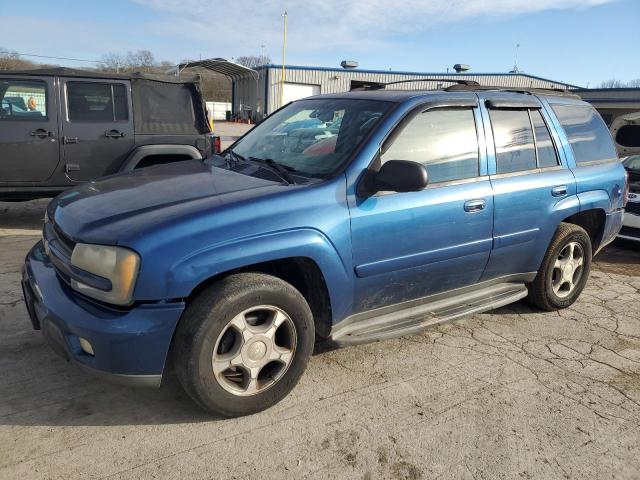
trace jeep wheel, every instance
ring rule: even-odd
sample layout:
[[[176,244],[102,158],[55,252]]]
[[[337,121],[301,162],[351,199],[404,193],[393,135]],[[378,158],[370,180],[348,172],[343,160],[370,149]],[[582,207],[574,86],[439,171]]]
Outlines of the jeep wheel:
[[[199,293],[187,307],[176,332],[174,351],[177,376],[185,391],[202,407],[208,411],[229,417],[251,414],[270,407],[286,396],[297,383],[305,369],[313,349],[315,335],[312,314],[304,297],[291,285],[275,277],[254,272],[230,275]]]
[[[589,275],[592,257],[592,247],[590,238],[586,231],[577,225],[565,223],[561,223],[546,253],[540,269],[535,279],[529,286],[529,301],[540,308],[548,311],[566,308],[575,302],[585,287]]]

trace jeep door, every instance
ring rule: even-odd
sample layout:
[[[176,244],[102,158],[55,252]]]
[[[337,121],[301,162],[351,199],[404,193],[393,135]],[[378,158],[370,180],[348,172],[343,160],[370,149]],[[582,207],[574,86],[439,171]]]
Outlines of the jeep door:
[[[367,198],[359,198],[350,208],[352,227],[352,248],[356,280],[355,284],[354,313],[390,305],[473,284],[478,281],[488,260],[492,242],[493,212],[493,195],[486,169],[486,151],[484,147],[482,128],[476,97],[472,95],[458,106],[428,107],[422,106],[408,115],[391,134],[374,163],[374,170],[388,160],[409,160],[425,164],[429,177],[427,187],[422,191],[404,193],[378,192]]]
[[[46,181],[55,170],[59,160],[59,145],[58,118],[56,104],[56,92],[54,79],[50,77],[33,76],[3,75],[0,79],[0,183],[13,183],[18,182],[33,183]]]
[[[490,279],[512,274],[535,273],[561,220],[578,210],[575,179],[564,158],[559,155],[559,138],[553,128],[551,120],[536,97],[499,93],[480,93],[483,114],[487,128],[487,141],[490,177],[494,192],[494,246],[482,280]]]
[[[99,79],[71,78],[62,78],[61,83],[64,101],[62,111],[63,159],[67,174],[72,180],[83,181],[94,179],[117,171],[134,147],[134,132],[131,105],[131,95],[129,82],[122,80],[115,81]]]

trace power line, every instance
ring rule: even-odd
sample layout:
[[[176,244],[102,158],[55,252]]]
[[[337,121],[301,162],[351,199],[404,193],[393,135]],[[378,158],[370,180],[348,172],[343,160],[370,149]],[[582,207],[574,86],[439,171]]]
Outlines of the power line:
[[[62,60],[73,61],[83,62],[96,63],[100,64],[106,62],[96,60],[82,59],[63,57],[49,56],[36,54],[16,52],[11,51],[7,51],[8,53],[15,54],[20,56],[31,57],[50,59]]]

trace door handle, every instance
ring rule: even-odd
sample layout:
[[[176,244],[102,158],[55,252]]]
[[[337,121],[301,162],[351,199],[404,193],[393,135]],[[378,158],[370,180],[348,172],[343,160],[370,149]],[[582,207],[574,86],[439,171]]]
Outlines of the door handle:
[[[104,133],[105,137],[112,138],[120,138],[125,137],[125,133],[114,129],[113,130],[109,130]]]
[[[40,128],[30,132],[30,135],[35,137],[42,138],[47,138],[51,136],[52,136],[52,132],[46,130],[42,128]]]
[[[63,139],[63,143],[66,144],[74,144],[78,143],[78,137],[70,137],[64,136]]]
[[[552,188],[551,192],[552,196],[556,197],[560,197],[568,195],[567,194],[567,186],[565,185],[560,185]]]
[[[480,211],[484,209],[486,203],[484,199],[476,199],[474,200],[470,200],[465,202],[464,205],[464,210],[467,212],[476,212]]]

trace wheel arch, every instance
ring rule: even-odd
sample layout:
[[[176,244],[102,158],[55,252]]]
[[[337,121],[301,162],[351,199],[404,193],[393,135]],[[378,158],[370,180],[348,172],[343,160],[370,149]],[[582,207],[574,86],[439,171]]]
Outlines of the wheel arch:
[[[217,274],[202,281],[194,288],[186,300],[187,304],[209,286],[230,275],[242,273],[262,273],[276,277],[290,284],[300,292],[308,303],[313,315],[317,335],[323,338],[329,337],[332,324],[332,311],[331,300],[325,277],[317,263],[309,257],[287,257],[243,266]]]
[[[591,209],[582,210],[564,219],[563,222],[573,224],[579,226],[585,230],[591,239],[592,249],[593,254],[598,251],[599,246],[602,241],[604,233],[606,221],[606,211],[602,208],[589,208]]]
[[[271,274],[290,283],[300,291],[310,304],[314,316],[321,320],[321,324],[316,326],[319,333],[327,332],[331,325],[348,314],[352,305],[353,279],[348,273],[350,268],[345,262],[329,239],[318,230],[306,228],[271,233],[227,242],[195,252],[172,265],[170,269],[170,279],[166,298],[191,298],[203,288],[219,279],[232,273],[253,271]]]
[[[198,149],[191,145],[177,145],[165,144],[163,145],[143,145],[136,148],[132,151],[121,167],[119,172],[125,172],[133,170],[145,160],[154,157],[160,158],[170,156],[175,156],[180,157],[179,160],[198,159],[202,159],[202,155]],[[166,162],[158,162],[161,163],[168,163]]]

